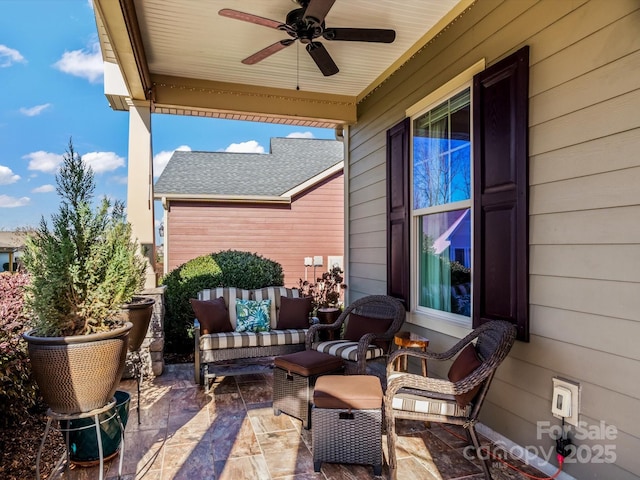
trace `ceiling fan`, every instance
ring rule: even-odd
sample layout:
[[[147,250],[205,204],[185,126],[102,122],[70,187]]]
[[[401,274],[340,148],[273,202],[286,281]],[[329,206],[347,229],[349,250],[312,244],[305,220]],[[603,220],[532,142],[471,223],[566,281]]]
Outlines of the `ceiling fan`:
[[[281,40],[257,52],[242,60],[242,64],[253,65],[293,44],[297,40],[306,45],[306,49],[324,76],[330,76],[338,73],[339,69],[322,43],[316,40],[321,37],[326,40],[333,41],[347,41],[391,43],[395,40],[395,31],[388,29],[358,28],[326,28],[324,20],[336,0],[295,0],[302,6],[289,12],[284,23],[266,18],[232,9],[221,9],[218,13],[222,16],[272,28],[286,32],[291,38]]]

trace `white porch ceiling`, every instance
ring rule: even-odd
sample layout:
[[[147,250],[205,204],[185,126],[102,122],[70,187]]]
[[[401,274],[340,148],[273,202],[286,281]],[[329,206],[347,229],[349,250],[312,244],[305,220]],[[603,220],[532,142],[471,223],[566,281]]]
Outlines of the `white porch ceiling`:
[[[120,65],[131,98],[140,99],[141,88],[136,88],[136,81],[144,85],[144,72],[148,70],[149,80],[157,89],[164,85],[165,90],[157,95],[156,111],[214,116],[262,116],[272,114],[277,118],[297,117],[295,107],[286,107],[269,112],[267,107],[256,108],[255,112],[241,102],[235,113],[230,101],[217,104],[211,97],[214,92],[221,98],[228,95],[244,97],[252,94],[256,100],[272,100],[287,97],[306,104],[326,101],[335,104],[349,104],[352,111],[360,100],[471,4],[472,0],[337,0],[325,18],[326,27],[349,27],[395,29],[397,38],[390,44],[321,40],[340,70],[336,75],[324,77],[299,41],[255,65],[243,65],[241,60],[269,45],[289,37],[285,32],[220,16],[218,10],[229,8],[283,22],[288,12],[300,6],[293,0],[124,0],[96,0],[96,17],[104,60]],[[349,117],[326,111],[310,112],[307,122],[314,118],[331,123],[349,123]],[[126,102],[109,97],[114,108],[126,108]],[[197,106],[196,93],[203,99]],[[136,49],[136,29],[140,40]],[[177,95],[182,90],[188,98],[183,101],[184,95]]]

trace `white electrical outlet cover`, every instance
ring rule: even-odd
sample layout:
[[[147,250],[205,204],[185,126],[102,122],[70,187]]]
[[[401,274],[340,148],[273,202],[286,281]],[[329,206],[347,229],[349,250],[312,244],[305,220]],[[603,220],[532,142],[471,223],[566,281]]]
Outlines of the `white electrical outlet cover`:
[[[570,425],[578,426],[579,422],[581,388],[578,382],[564,378],[558,377],[553,377],[552,410],[553,417],[564,419],[565,422]],[[556,394],[558,387],[571,393],[564,399],[569,401],[561,401],[560,405],[568,408],[557,408],[558,403]],[[562,413],[558,411],[562,409]]]
[[[552,413],[555,415],[566,418],[571,416],[571,391],[564,387],[556,385],[554,388],[553,395]]]

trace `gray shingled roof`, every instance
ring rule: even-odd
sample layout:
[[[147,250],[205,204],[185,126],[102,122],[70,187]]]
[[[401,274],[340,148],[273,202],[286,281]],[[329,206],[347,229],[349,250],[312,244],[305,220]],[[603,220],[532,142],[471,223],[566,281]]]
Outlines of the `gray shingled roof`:
[[[5,253],[18,251],[23,249],[24,247],[27,234],[26,232],[6,231],[0,231],[0,252]]]
[[[241,195],[279,196],[343,161],[343,143],[335,140],[303,139],[295,138],[271,138],[271,154],[215,152],[175,151],[155,185],[155,196],[168,196],[172,194],[222,195]]]

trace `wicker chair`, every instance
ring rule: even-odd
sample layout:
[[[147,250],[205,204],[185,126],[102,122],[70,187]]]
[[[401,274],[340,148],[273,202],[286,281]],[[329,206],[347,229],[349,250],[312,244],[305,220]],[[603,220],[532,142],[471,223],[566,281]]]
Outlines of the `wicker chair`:
[[[347,306],[334,323],[313,325],[309,330],[306,337],[306,349],[319,351],[341,357],[345,361],[345,374],[373,374],[380,377],[384,388],[386,372],[386,360],[393,342],[394,335],[399,331],[405,321],[405,310],[401,302],[393,297],[381,295],[371,295],[359,299]],[[335,340],[323,341],[317,341],[318,333],[322,331],[333,331]],[[344,336],[353,335],[355,331],[360,333],[357,340],[353,337],[349,340]],[[349,322],[362,322],[362,323],[349,325]]]
[[[405,349],[396,350],[389,358],[387,369],[387,388],[385,396],[385,417],[389,455],[389,466],[392,480],[397,477],[395,420],[399,418],[462,425],[466,430],[468,439],[478,453],[480,446],[475,426],[483,403],[496,370],[507,355],[515,340],[516,330],[513,325],[505,321],[490,321],[477,328],[447,351],[443,353],[423,352]],[[427,377],[419,375],[394,371],[394,362],[399,356],[406,355],[434,361],[442,361],[451,359],[459,353],[458,357],[462,359],[467,352],[474,352],[466,347],[475,340],[474,365],[467,365],[466,370],[473,370],[461,379],[452,374],[453,364],[448,376],[452,381]],[[483,455],[482,466],[486,479],[491,479],[488,459]],[[456,358],[454,364],[461,365]]]

